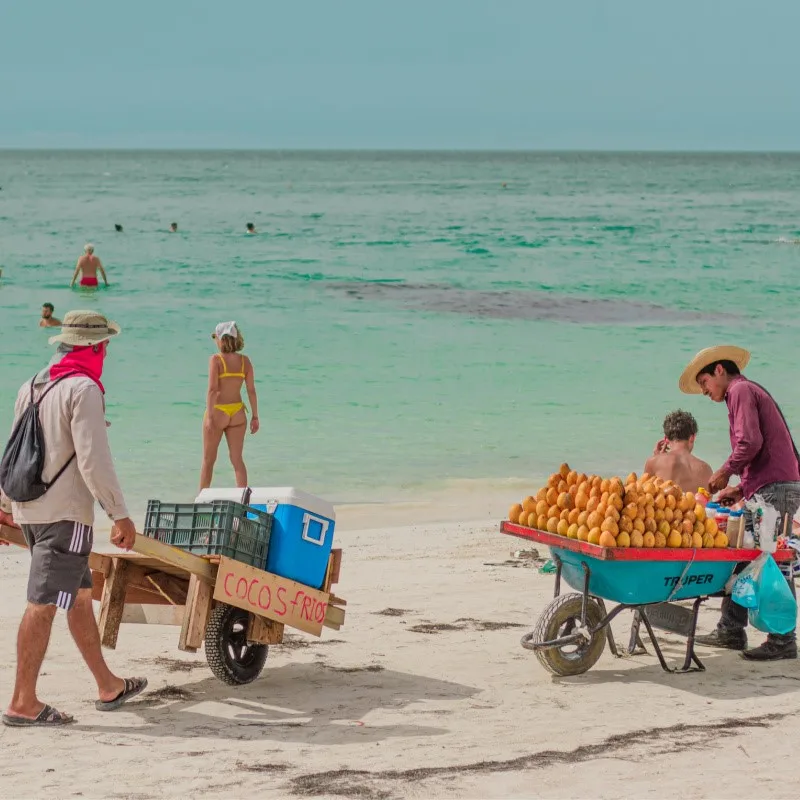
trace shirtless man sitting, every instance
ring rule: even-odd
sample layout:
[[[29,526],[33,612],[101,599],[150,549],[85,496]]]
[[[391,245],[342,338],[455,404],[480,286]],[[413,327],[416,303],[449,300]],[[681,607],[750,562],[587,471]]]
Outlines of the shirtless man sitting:
[[[109,286],[105,271],[99,258],[94,255],[94,246],[91,244],[86,244],[84,248],[84,254],[78,259],[71,283],[70,288],[74,286],[79,274],[81,275],[80,286],[85,287],[98,287],[97,273],[99,271],[104,281],[105,286]]]
[[[707,488],[713,471],[710,465],[694,456],[692,452],[699,426],[692,414],[678,409],[667,415],[663,424],[664,438],[657,443],[652,457],[648,459],[644,467],[644,471],[664,480],[671,480],[685,492],[696,492],[698,488]]]

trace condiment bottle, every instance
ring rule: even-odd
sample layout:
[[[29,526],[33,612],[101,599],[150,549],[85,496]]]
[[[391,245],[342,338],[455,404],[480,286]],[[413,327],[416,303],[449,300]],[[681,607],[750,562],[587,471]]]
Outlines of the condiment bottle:
[[[744,522],[743,515],[744,513],[741,509],[736,511],[731,511],[729,517],[726,531],[729,541],[729,545],[736,548],[741,547],[744,531]]]
[[[724,507],[720,507],[715,510],[716,511],[714,519],[720,532],[727,534],[727,530],[730,513],[730,511]]]
[[[711,496],[707,489],[699,488],[695,495],[696,503],[700,504],[701,506],[706,507],[711,500]]]

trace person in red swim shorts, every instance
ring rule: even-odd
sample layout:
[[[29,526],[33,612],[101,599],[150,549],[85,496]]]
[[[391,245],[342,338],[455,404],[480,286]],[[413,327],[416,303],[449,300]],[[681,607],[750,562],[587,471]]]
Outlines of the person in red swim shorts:
[[[104,268],[99,258],[94,253],[94,246],[90,243],[85,245],[84,250],[84,254],[78,259],[71,283],[70,288],[74,287],[76,281],[80,273],[80,286],[85,287],[96,287],[99,285],[97,276],[98,270],[106,286],[109,286]]]

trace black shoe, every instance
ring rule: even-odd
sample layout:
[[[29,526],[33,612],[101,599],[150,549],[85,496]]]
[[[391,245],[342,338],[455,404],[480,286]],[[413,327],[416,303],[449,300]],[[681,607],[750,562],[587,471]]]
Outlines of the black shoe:
[[[747,637],[745,631],[731,631],[717,628],[711,634],[703,635],[699,635],[695,637],[695,644],[715,647],[733,650],[742,651],[747,647]]]
[[[797,659],[797,645],[796,641],[790,641],[784,642],[767,639],[761,646],[747,650],[742,653],[742,657],[749,660],[757,660],[761,661],[787,659]]]

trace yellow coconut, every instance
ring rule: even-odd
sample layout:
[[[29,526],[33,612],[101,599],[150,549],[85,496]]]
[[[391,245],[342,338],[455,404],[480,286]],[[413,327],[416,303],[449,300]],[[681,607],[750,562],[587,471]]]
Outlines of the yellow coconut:
[[[673,548],[677,548],[681,547],[682,542],[682,538],[680,534],[675,531],[671,531],[666,539],[666,543],[667,547]]]
[[[605,531],[601,533],[599,538],[598,543],[601,547],[617,547],[617,542],[614,536],[609,532]]]
[[[577,524],[571,524],[568,529],[566,534],[568,538],[573,539],[577,539],[577,535],[579,527]]]

